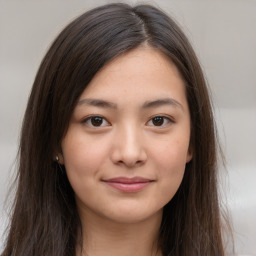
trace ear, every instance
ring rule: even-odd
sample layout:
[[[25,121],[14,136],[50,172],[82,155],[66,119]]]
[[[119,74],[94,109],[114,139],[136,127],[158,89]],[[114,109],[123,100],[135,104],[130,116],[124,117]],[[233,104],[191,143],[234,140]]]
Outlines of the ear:
[[[64,159],[62,153],[56,152],[58,153],[55,153],[53,158],[55,158],[53,160],[58,163],[62,165],[64,165]]]
[[[64,158],[62,154],[63,153],[59,153],[58,155],[59,159],[59,163],[62,165],[64,165]]]
[[[191,144],[188,149],[186,160],[186,163],[190,162],[193,157],[193,150]]]

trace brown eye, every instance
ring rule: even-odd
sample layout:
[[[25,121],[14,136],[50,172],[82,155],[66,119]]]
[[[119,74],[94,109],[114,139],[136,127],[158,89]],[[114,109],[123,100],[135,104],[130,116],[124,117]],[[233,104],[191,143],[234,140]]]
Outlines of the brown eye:
[[[171,123],[174,123],[174,121],[168,117],[164,116],[156,116],[152,118],[147,122],[148,127],[149,126],[158,127],[164,127]]]
[[[91,120],[91,124],[94,126],[101,126],[103,122],[103,118],[101,117],[95,116],[97,117],[92,117]]]
[[[109,122],[104,118],[100,116],[91,116],[87,118],[82,122],[89,126],[94,127],[102,127],[109,126]]]
[[[164,122],[164,117],[160,116],[156,116],[158,117],[154,117],[152,120],[152,123],[156,126],[162,126]]]

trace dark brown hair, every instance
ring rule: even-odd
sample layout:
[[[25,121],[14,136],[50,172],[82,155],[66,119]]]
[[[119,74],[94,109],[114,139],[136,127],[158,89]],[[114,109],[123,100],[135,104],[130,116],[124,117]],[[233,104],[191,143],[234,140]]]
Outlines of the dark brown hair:
[[[61,141],[67,130],[72,113],[79,97],[95,74],[107,63],[121,54],[144,44],[160,50],[173,61],[178,68],[185,82],[187,98],[191,115],[191,146],[193,150],[193,159],[187,164],[183,181],[175,196],[164,208],[159,238],[159,245],[164,255],[174,256],[220,256],[224,255],[221,233],[221,219],[217,188],[217,152],[216,137],[213,117],[205,80],[197,58],[191,46],[186,37],[174,21],[162,11],[149,5],[140,5],[133,7],[126,4],[109,4],[91,10],[83,14],[66,27],[53,43],[43,60],[36,76],[28,103],[23,123],[19,152],[18,186],[3,256],[33,256],[37,255],[58,256],[74,256],[81,226],[72,189],[65,173],[65,166],[61,168],[53,159],[55,154],[60,148]]]

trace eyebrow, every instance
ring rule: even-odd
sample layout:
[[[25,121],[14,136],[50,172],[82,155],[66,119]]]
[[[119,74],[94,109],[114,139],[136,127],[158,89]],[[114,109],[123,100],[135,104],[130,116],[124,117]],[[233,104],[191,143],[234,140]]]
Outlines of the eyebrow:
[[[91,99],[87,98],[89,99],[83,99],[79,101],[77,105],[81,105],[84,104],[98,107],[105,108],[110,108],[117,109],[117,104],[104,100],[98,99]]]
[[[184,110],[183,106],[177,101],[171,98],[165,98],[161,99],[158,99],[154,101],[147,101],[143,104],[142,108],[150,108],[157,107],[165,105],[169,105],[180,108],[180,109]]]
[[[159,99],[152,101],[146,101],[142,106],[143,109],[157,107],[165,105],[169,105],[180,108],[182,110],[184,110],[183,106],[177,101],[171,98],[161,98],[163,99]],[[107,108],[117,109],[119,107],[115,103],[100,99],[93,99],[87,98],[89,99],[83,99],[79,101],[77,105],[81,105],[84,104],[94,106],[96,107]]]

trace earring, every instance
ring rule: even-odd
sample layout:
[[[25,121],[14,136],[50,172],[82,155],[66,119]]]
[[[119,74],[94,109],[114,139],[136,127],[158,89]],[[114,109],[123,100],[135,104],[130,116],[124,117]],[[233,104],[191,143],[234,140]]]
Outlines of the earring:
[[[55,158],[56,162],[59,162],[59,158],[57,154]]]

